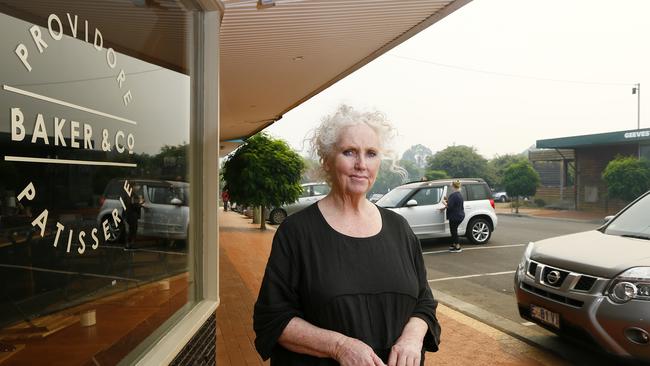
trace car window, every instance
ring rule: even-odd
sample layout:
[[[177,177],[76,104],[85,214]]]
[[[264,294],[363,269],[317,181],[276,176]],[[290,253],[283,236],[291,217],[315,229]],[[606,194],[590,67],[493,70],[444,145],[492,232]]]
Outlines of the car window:
[[[330,189],[331,188],[327,185],[323,185],[316,185],[312,186],[314,196],[325,195],[329,193]]]
[[[441,196],[443,191],[443,187],[427,187],[420,190],[413,195],[410,199],[415,199],[418,203],[419,206],[436,204],[440,202]]]
[[[395,188],[387,193],[378,200],[376,204],[381,207],[389,207],[393,208],[397,206],[407,195],[411,194],[413,190],[409,188]]]
[[[469,195],[469,200],[481,200],[490,199],[491,197],[490,193],[486,185],[482,184],[468,184],[467,187]]]
[[[606,234],[617,235],[626,235],[646,237],[650,239],[650,222],[648,219],[648,214],[650,211],[650,195],[646,195],[618,216],[606,227],[605,232]]]
[[[301,198],[308,197],[310,196],[310,192],[311,192],[310,186],[302,186],[302,191],[299,197]]]
[[[122,180],[118,180],[120,181],[111,181],[107,186],[105,190],[104,196],[107,198],[112,199],[118,199],[123,190],[124,181]]]
[[[172,199],[175,197],[173,192],[172,187],[166,186],[147,186],[146,188],[149,199],[152,203],[159,204],[170,204]]]
[[[465,184],[461,185],[461,189],[460,191],[464,201],[467,201],[468,199],[467,188]],[[454,191],[452,186],[450,184],[447,188],[446,197],[447,197],[453,193]]]

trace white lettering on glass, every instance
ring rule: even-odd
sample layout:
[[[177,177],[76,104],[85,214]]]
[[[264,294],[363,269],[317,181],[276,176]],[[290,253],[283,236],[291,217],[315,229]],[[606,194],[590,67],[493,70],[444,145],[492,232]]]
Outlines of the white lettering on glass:
[[[25,129],[23,124],[24,120],[24,116],[20,108],[11,108],[11,141],[22,141],[25,136]]]

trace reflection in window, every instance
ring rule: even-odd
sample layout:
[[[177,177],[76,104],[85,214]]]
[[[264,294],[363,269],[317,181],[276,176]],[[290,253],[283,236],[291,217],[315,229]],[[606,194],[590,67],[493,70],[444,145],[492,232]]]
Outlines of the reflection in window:
[[[24,137],[17,136],[10,123],[0,123],[0,343],[18,350],[9,357],[9,364],[42,364],[44,355],[63,364],[116,364],[181,308],[194,300],[191,294],[188,254],[189,201],[188,164],[189,131],[192,119],[191,76],[194,13],[186,10],[188,5],[165,0],[165,7],[138,6],[132,1],[101,2],[97,1],[35,2],[0,0],[0,57],[0,83],[31,93],[23,94],[0,88],[0,113],[23,121]],[[99,51],[81,37],[86,20],[102,33],[104,44]],[[51,13],[62,21],[64,35],[54,40],[46,25]],[[13,52],[20,43],[29,50],[31,72]],[[39,53],[28,29],[37,26],[47,47]],[[77,109],[66,104],[48,102],[29,96],[34,94],[84,107]],[[66,14],[79,21],[77,37],[71,32]],[[144,190],[148,185],[161,187],[160,192]],[[158,209],[149,198],[166,204]],[[6,162],[5,156],[19,157],[17,161]],[[175,197],[183,204],[169,205]],[[141,49],[152,42],[160,46]]]

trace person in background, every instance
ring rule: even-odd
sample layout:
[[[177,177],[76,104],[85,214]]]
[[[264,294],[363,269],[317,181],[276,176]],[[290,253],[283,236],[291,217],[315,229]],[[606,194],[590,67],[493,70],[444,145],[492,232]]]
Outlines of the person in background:
[[[134,245],[136,240],[138,227],[138,222],[141,216],[141,209],[144,202],[142,187],[139,185],[134,185],[131,197],[127,201],[128,203],[126,211],[126,219],[128,227],[128,235],[126,239],[125,248],[128,249],[132,248]]]
[[[459,243],[458,232],[458,227],[465,217],[464,206],[464,200],[460,191],[461,187],[461,182],[457,180],[451,184],[452,192],[446,201],[445,199],[445,205],[447,212],[447,216],[452,237],[452,243],[449,248],[449,252],[457,253],[463,251]]]
[[[224,188],[221,195],[223,203],[224,208],[224,212],[228,210],[229,200],[229,193],[227,188]]]
[[[424,351],[437,352],[441,331],[436,315],[437,304],[428,285],[420,244],[407,222],[402,216],[368,202],[366,195],[375,181],[382,160],[387,154],[387,143],[394,137],[394,130],[380,113],[361,113],[342,105],[335,114],[325,118],[312,137],[313,148],[317,151],[325,177],[332,188],[326,197],[284,220],[277,230],[254,311],[255,346],[263,359],[271,358],[271,365],[293,366],[330,365],[411,366],[424,365]]]

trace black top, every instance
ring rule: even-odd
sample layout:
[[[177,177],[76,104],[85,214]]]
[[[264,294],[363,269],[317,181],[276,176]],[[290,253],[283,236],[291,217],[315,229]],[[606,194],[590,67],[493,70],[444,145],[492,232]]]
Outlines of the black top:
[[[449,221],[459,222],[463,221],[465,216],[464,209],[464,200],[461,193],[457,191],[449,195],[447,205],[447,216]]]
[[[424,340],[424,349],[434,352],[438,349],[440,329],[436,316],[436,303],[429,287],[419,242],[404,218],[384,208],[379,208],[382,220],[382,230],[374,236],[361,238],[347,236],[333,229],[326,221],[317,205],[313,205],[287,218],[277,230],[254,312],[255,346],[263,359],[271,358],[271,365],[338,365],[335,361],[291,352],[278,344],[277,340],[292,317],[300,317],[318,327],[336,331],[364,342],[374,349],[376,354],[386,363],[392,346],[396,342],[409,318],[414,316],[423,319],[429,328]]]

